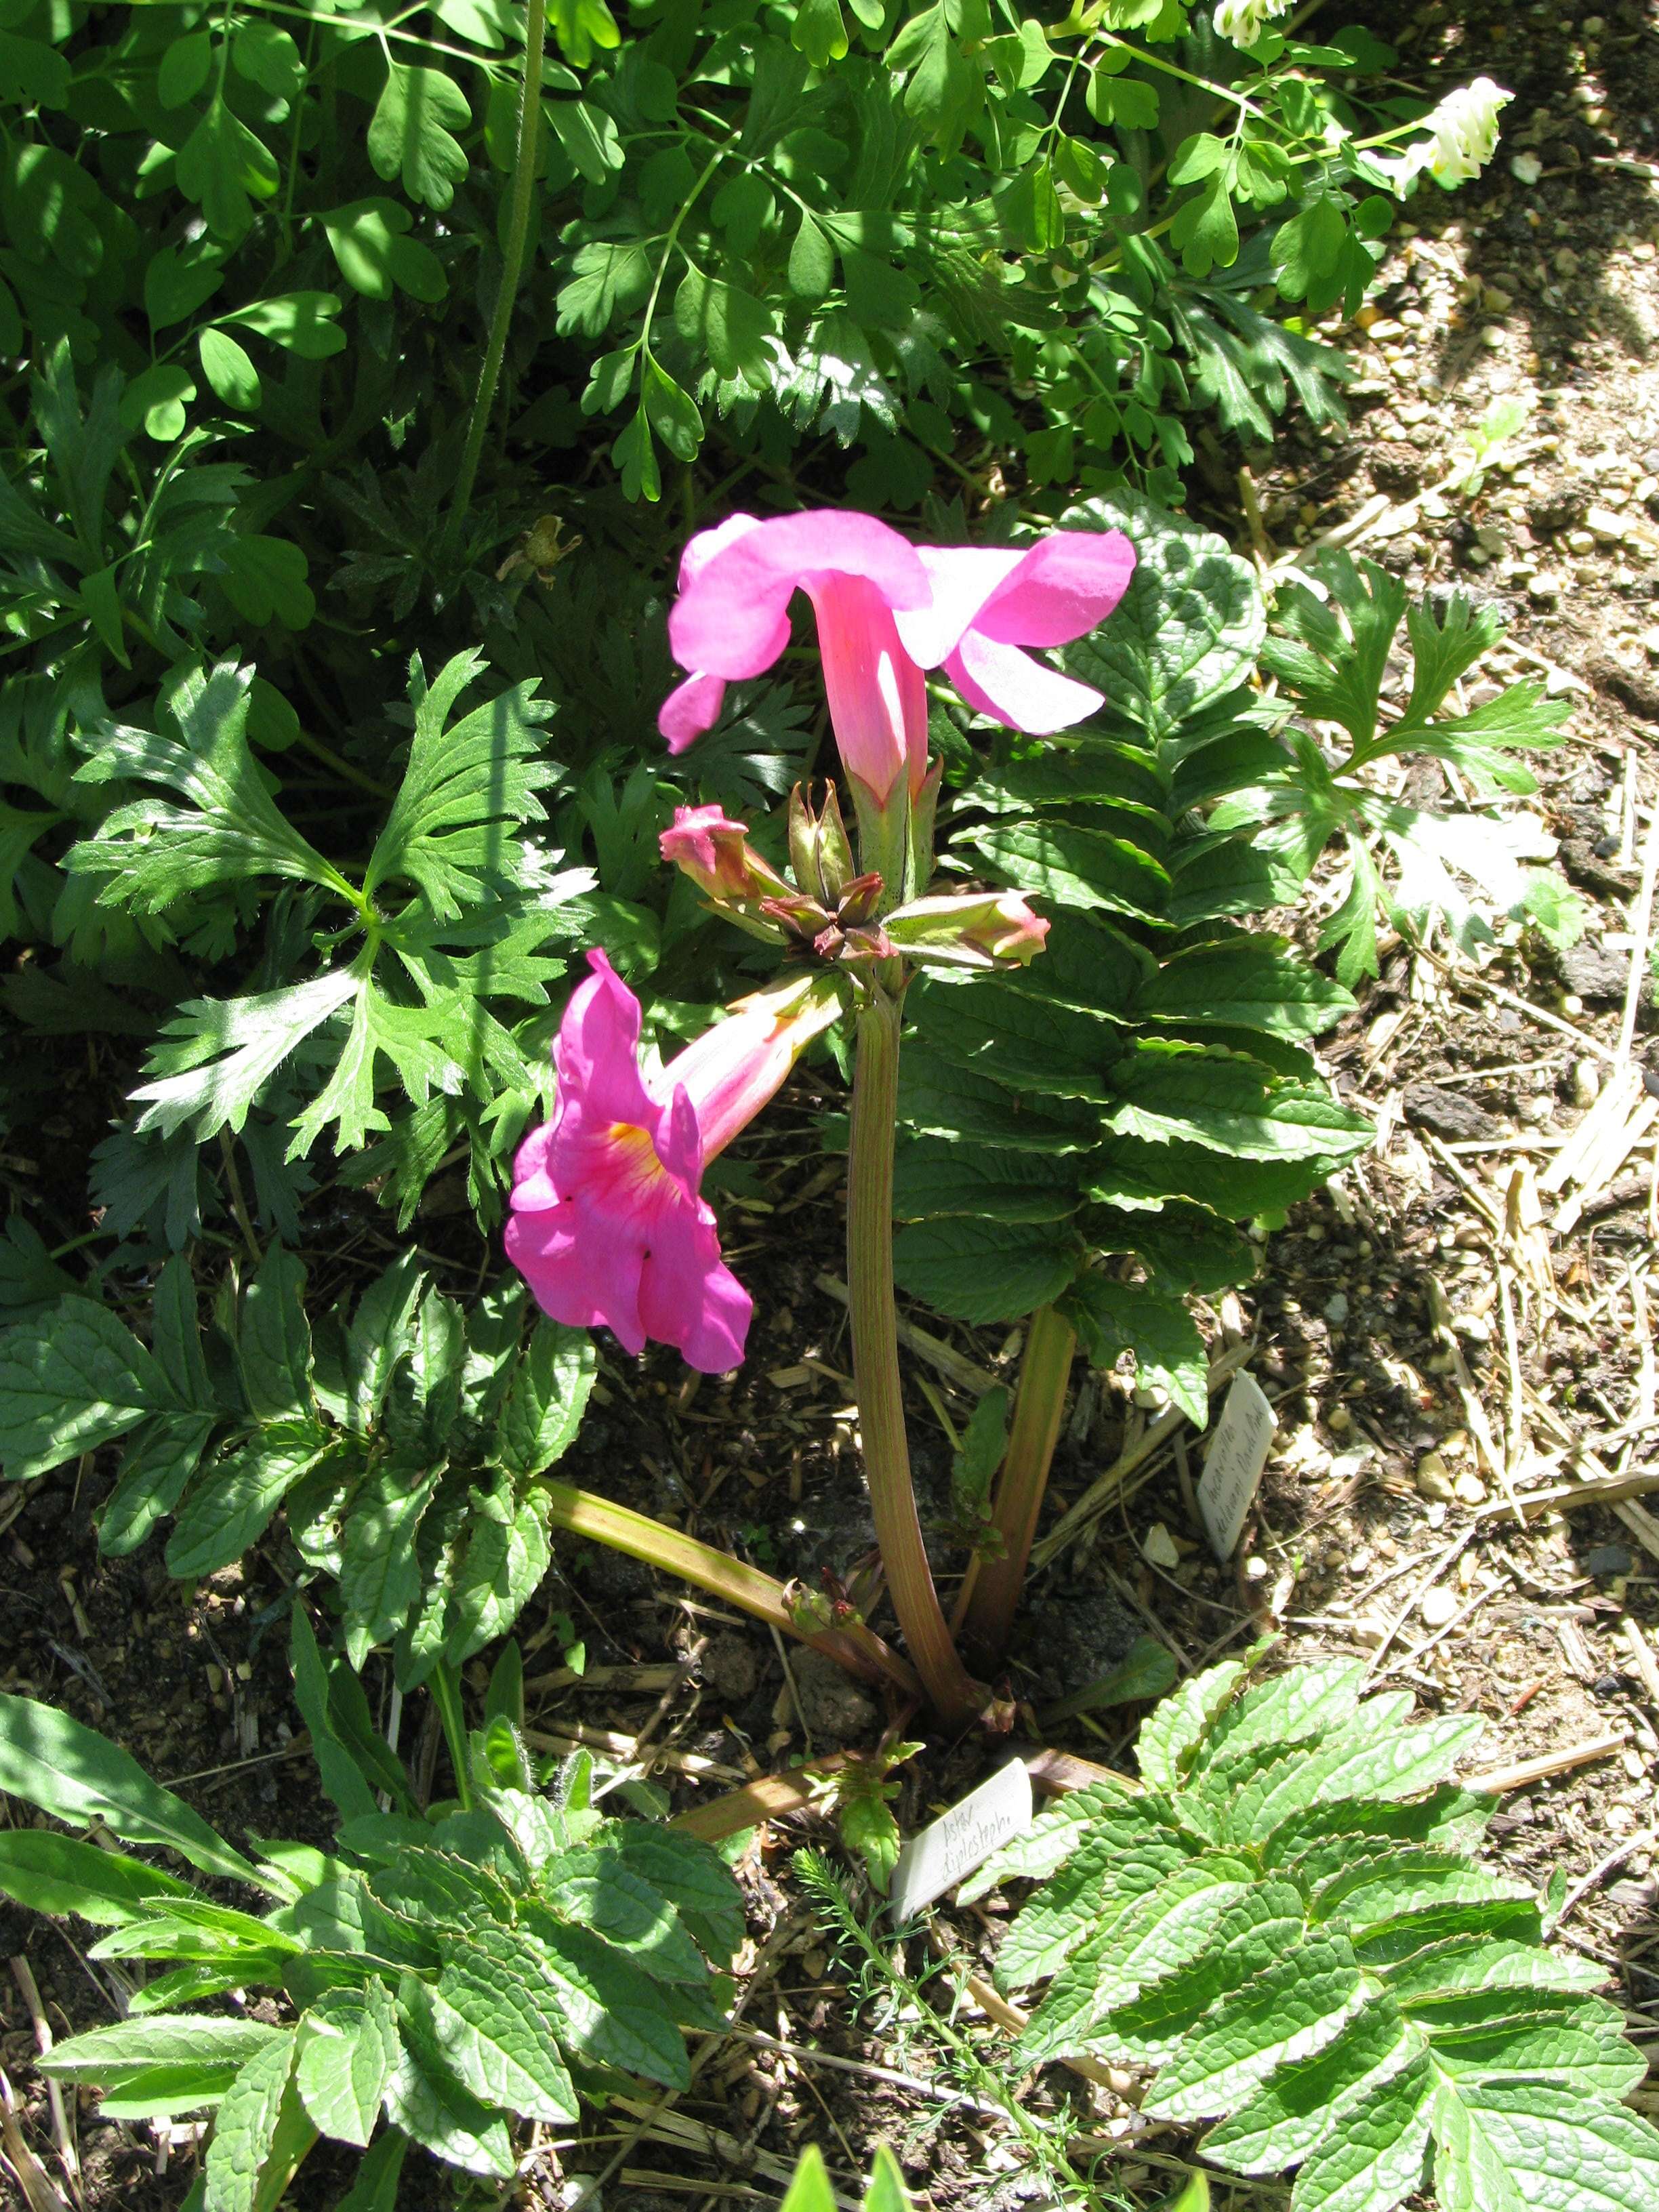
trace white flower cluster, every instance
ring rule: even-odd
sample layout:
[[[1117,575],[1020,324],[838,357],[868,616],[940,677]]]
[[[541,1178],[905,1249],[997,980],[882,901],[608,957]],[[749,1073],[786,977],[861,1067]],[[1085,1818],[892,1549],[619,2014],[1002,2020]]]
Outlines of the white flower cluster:
[[[1498,144],[1499,110],[1515,96],[1484,75],[1449,94],[1424,121],[1431,137],[1411,145],[1394,169],[1398,186],[1403,186],[1425,172],[1446,190],[1477,177],[1491,159]]]
[[[1261,36],[1268,21],[1287,12],[1294,0],[1218,0],[1213,20],[1217,33],[1241,49],[1249,49]]]

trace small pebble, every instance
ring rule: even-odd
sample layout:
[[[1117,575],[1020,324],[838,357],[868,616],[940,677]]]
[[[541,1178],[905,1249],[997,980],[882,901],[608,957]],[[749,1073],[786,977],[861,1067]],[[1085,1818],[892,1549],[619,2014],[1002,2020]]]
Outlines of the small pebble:
[[[1349,1315],[1349,1300],[1346,1294],[1339,1291],[1334,1294],[1326,1303],[1322,1310],[1328,1322],[1339,1325],[1346,1322]]]
[[[1158,1522],[1149,1528],[1142,1540],[1142,1553],[1151,1565],[1170,1572],[1180,1565],[1181,1555],[1166,1526]]]
[[[1487,1496],[1486,1486],[1479,1476],[1469,1471],[1464,1471],[1455,1478],[1453,1486],[1454,1492],[1457,1502],[1471,1507],[1479,1506],[1486,1502]]]
[[[1455,1486],[1439,1452],[1431,1450],[1424,1454],[1418,1462],[1415,1477],[1418,1491],[1425,1499],[1449,1502],[1456,1496]]]
[[[1455,1592],[1443,1586],[1437,1586],[1426,1592],[1420,1601],[1419,1612],[1425,1626],[1431,1631],[1443,1628],[1453,1620],[1458,1609],[1458,1601]]]
[[[1600,1093],[1601,1083],[1600,1073],[1595,1063],[1588,1059],[1581,1059],[1573,1064],[1571,1075],[1571,1099],[1575,1107],[1587,1108],[1594,1104]]]

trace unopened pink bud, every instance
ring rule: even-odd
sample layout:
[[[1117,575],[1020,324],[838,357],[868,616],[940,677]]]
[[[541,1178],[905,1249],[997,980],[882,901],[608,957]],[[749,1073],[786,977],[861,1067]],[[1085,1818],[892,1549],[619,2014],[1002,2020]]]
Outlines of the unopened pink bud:
[[[708,896],[723,904],[748,905],[787,891],[785,882],[747,842],[746,825],[726,817],[719,805],[678,808],[672,825],[659,836],[662,859],[680,867]]]
[[[907,903],[885,917],[885,927],[896,947],[925,962],[982,968],[1026,964],[1042,949],[1050,924],[1033,912],[1021,894],[1006,890],[929,896]]]

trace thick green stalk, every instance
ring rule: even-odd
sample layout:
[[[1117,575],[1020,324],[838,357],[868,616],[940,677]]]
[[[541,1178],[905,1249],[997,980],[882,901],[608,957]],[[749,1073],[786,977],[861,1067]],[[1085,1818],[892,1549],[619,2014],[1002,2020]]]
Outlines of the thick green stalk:
[[[546,16],[546,0],[526,0],[526,41],[511,203],[500,283],[495,303],[486,350],[444,537],[444,550],[453,554],[467,515],[485,436],[496,392],[520,278],[533,202],[538,157]]]
[[[1073,1328],[1050,1305],[1035,1311],[1029,1326],[1006,1455],[993,1510],[993,1525],[1002,1538],[1002,1556],[981,1563],[962,1627],[969,1662],[988,1673],[998,1668],[1006,1654],[1061,1422],[1076,1337]]]
[[[894,1608],[929,1698],[948,1725],[958,1729],[971,1723],[986,1700],[961,1663],[939,1603],[916,1510],[904,1423],[892,1273],[893,1182],[901,1015],[898,1000],[878,985],[860,1013],[849,1139],[848,1273],[854,1371],[866,1472],[879,1547]]]
[[[779,1630],[813,1646],[866,1680],[885,1685],[914,1699],[921,1687],[910,1667],[879,1638],[864,1626],[813,1632],[799,1625],[788,1606],[784,1586],[773,1577],[674,1528],[592,1493],[558,1482],[544,1486],[551,1524],[616,1549],[690,1583]]]

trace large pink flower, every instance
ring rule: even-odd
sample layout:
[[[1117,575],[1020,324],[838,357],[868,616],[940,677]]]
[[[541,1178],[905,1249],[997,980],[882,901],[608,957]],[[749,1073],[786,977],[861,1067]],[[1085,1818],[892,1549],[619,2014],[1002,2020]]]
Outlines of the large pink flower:
[[[922,670],[942,664],[968,703],[1010,726],[1042,735],[1078,722],[1101,703],[1100,694],[1031,659],[1024,649],[1067,643],[1098,624],[1117,605],[1133,570],[1134,550],[1122,532],[1054,532],[1023,549],[915,547],[872,516],[825,509],[765,521],[739,514],[687,544],[668,634],[676,659],[694,672],[665,701],[658,723],[672,751],[682,750],[718,717],[726,682],[757,675],[775,663],[790,638],[788,601],[799,587],[813,603],[832,723],[847,769],[884,805],[902,772],[915,794],[927,770],[927,706]]]
[[[553,1118],[526,1137],[516,1158],[505,1248],[544,1311],[571,1327],[609,1326],[631,1354],[650,1339],[675,1345],[692,1366],[722,1373],[740,1363],[753,1302],[721,1260],[714,1216],[699,1193],[702,1168],[773,1097],[804,1044],[838,1012],[832,990],[816,978],[793,981],[747,1000],[647,1082],[638,1066],[641,1006],[599,950],[589,954],[591,975],[571,996],[554,1050],[558,1090]]]

